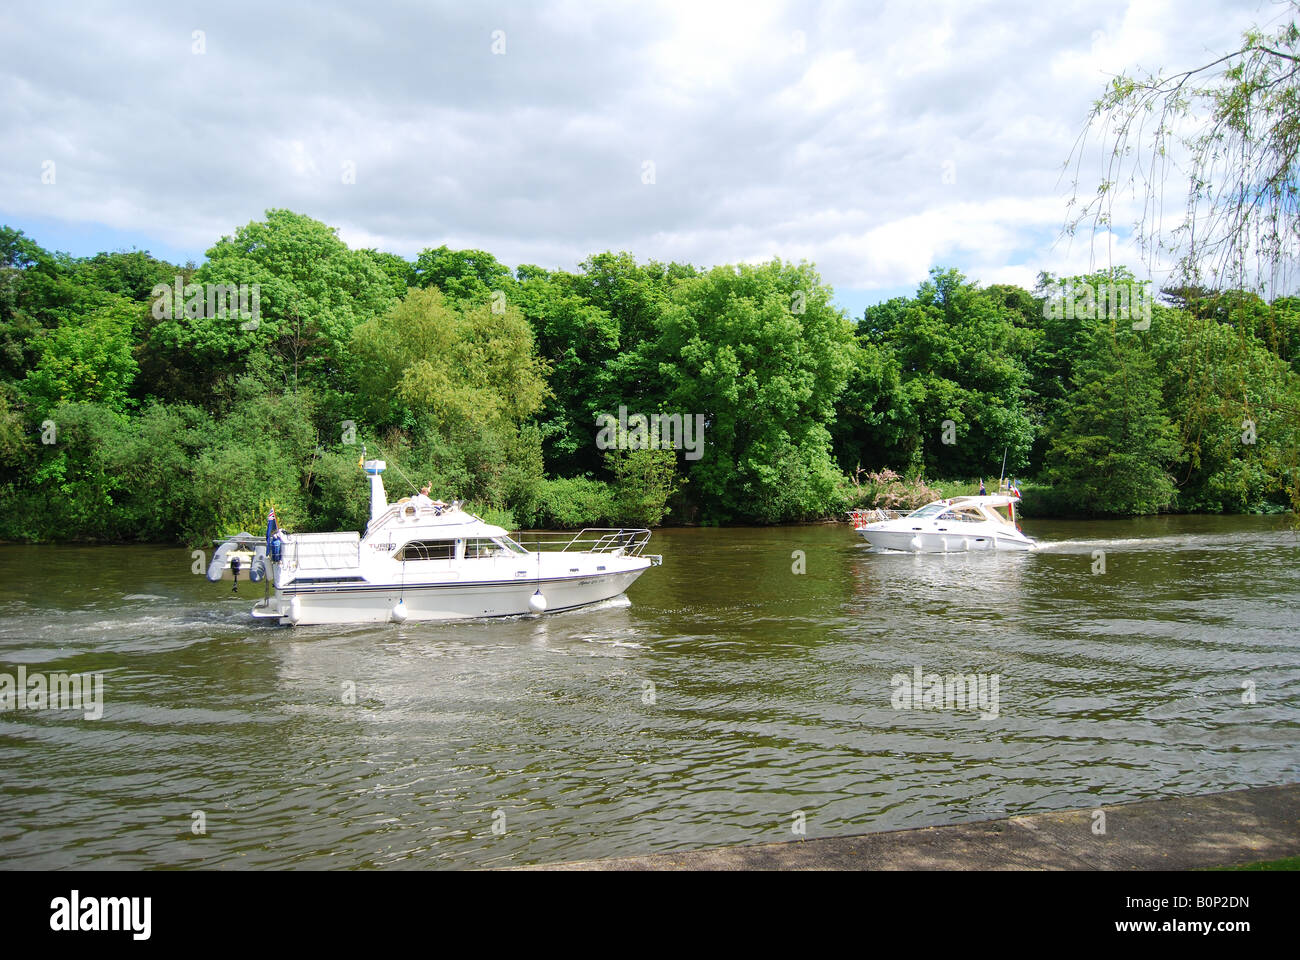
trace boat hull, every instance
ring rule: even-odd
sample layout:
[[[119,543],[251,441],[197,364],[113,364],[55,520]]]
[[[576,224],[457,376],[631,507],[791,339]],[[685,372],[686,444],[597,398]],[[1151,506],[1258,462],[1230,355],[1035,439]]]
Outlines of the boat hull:
[[[1034,547],[1033,541],[1026,538],[1021,540],[996,532],[978,532],[962,533],[903,530],[872,529],[868,527],[858,531],[867,542],[877,549],[911,553],[940,553],[994,551],[1027,551]]]
[[[253,616],[295,626],[387,622],[399,619],[394,612],[400,600],[403,612],[399,620],[422,622],[525,615],[533,613],[529,600],[539,588],[546,600],[547,613],[584,606],[619,596],[649,567],[648,561],[644,567],[595,575],[537,580],[518,580],[489,583],[444,582],[435,584],[374,586],[363,584],[336,587],[286,588],[253,609]]]

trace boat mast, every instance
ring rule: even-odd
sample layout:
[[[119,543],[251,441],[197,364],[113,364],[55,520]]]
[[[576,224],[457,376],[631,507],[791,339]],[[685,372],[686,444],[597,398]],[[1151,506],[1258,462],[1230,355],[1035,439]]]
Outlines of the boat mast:
[[[382,474],[386,468],[385,460],[363,460],[363,469],[369,477],[371,490],[371,498],[370,521],[376,520],[384,511],[387,507],[386,494],[382,479]]]
[[[1009,488],[1005,481],[1005,470],[1008,448],[1004,446],[1004,454],[998,488],[1000,494],[1005,493],[1009,493]],[[1010,521],[1014,527],[1016,521],[1014,499],[1008,503]]]

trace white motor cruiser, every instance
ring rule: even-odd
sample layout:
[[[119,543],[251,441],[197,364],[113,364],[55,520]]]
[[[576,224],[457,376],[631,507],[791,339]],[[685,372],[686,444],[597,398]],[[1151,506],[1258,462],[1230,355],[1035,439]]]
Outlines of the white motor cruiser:
[[[363,464],[371,484],[371,518],[365,532],[290,534],[270,528],[265,543],[241,534],[220,544],[207,572],[210,580],[228,579],[232,556],[252,551],[252,560],[245,563],[251,582],[267,581],[267,596],[253,607],[253,616],[295,625],[437,620],[518,615],[570,609],[619,596],[648,568],[661,563],[660,556],[640,555],[651,535],[648,529],[585,529],[576,534],[520,545],[505,530],[453,505],[418,497],[388,504],[381,476],[387,464],[370,459]]]
[[[1031,550],[1036,542],[1023,534],[1016,523],[1015,506],[1020,497],[1010,494],[977,496],[963,496],[935,501],[905,515],[884,511],[859,511],[852,515],[855,528],[873,547],[883,550],[919,553],[940,553],[987,550]]]

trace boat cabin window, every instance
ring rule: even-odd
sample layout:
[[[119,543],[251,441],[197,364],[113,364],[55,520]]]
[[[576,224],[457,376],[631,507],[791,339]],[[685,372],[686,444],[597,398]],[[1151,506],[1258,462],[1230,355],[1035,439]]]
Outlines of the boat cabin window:
[[[524,549],[508,537],[492,538],[474,538],[466,540],[465,555],[466,559],[501,557],[527,553]]]
[[[949,509],[948,505],[939,503],[941,504],[930,504],[920,508],[907,516],[912,518],[932,518],[936,517]]]
[[[404,561],[439,560],[451,560],[455,558],[456,552],[456,540],[443,540],[441,541],[413,541],[408,543],[398,552],[397,559]]]
[[[474,559],[498,557],[511,555],[511,551],[495,539],[477,538],[471,538],[466,540],[465,551],[465,559]]]

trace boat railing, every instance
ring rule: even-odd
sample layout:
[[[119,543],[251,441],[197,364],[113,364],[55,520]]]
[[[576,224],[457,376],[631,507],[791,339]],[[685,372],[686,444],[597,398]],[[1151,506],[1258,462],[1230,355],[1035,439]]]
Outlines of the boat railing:
[[[576,534],[557,532],[532,532],[516,535],[514,540],[528,551],[604,553],[638,557],[651,538],[651,531],[646,528],[585,528]]]
[[[358,567],[360,558],[360,536],[355,532],[337,533],[309,533],[289,535],[284,546],[284,559],[291,570],[331,570]]]
[[[418,506],[407,497],[386,506],[378,516],[368,522],[366,529],[367,536],[373,529],[378,529],[394,519],[409,521],[430,516],[439,516],[455,512],[462,513],[462,507],[459,501]],[[465,518],[481,519],[472,514],[464,513]]]
[[[906,513],[891,509],[881,508],[861,509],[852,511],[848,514],[850,521],[856,528],[869,523],[873,523],[888,520],[898,519],[906,515]]]

